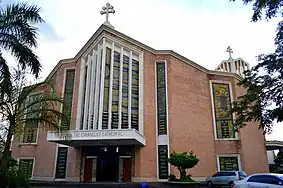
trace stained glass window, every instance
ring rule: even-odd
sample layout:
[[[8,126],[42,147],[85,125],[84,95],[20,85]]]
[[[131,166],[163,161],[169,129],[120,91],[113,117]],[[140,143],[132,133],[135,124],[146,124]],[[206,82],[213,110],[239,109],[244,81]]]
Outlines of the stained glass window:
[[[157,62],[156,65],[157,84],[157,109],[158,127],[158,135],[166,135],[167,133],[167,116],[166,93],[166,83],[165,66],[165,62]]]
[[[217,138],[235,138],[235,132],[233,123],[233,119],[231,111],[231,104],[230,89],[228,84],[213,83],[212,85],[213,91],[214,104],[215,118],[216,124]]]
[[[112,120],[111,129],[118,129],[118,121],[119,115],[118,111],[119,97],[119,87],[120,69],[120,55],[119,53],[115,51],[114,53],[114,57],[113,74],[113,78],[112,95]]]
[[[166,145],[159,145],[158,148],[158,159],[159,175],[159,179],[168,179],[168,171],[169,173],[168,168],[168,146]]]
[[[74,86],[75,70],[73,69],[66,71],[65,85],[64,92],[64,103],[62,113],[64,113],[69,119],[70,122],[71,120],[72,107],[73,101],[73,94]],[[66,124],[68,123],[64,120],[66,119],[62,119],[61,124],[65,129],[69,129],[70,128],[70,124]]]
[[[19,162],[19,169],[21,172],[22,173],[28,177],[28,178],[32,178],[32,173],[34,160],[32,159],[20,159]]]
[[[68,147],[58,147],[57,157],[56,168],[55,174],[55,178],[62,179],[64,179],[66,176],[67,157],[68,151]]]
[[[102,127],[102,129],[108,129],[108,116],[109,98],[109,90],[110,78],[110,74],[111,56],[111,50],[110,48],[106,48],[106,52],[105,67],[105,71],[104,88],[103,106]]]
[[[24,128],[23,143],[36,143],[37,139],[38,121],[37,119],[39,118],[40,114],[41,103],[40,103],[42,95],[39,93],[35,93],[37,94],[31,94],[28,98],[27,106],[25,127]]]
[[[238,171],[239,169],[238,158],[236,157],[219,157],[220,172],[221,171]]]
[[[129,57],[125,55],[123,57],[123,75],[122,92],[122,113],[121,111],[122,117],[122,121],[121,128],[124,129],[128,129],[128,95],[129,71]]]
[[[132,62],[132,82],[131,105],[131,127],[137,130],[139,129],[138,123],[139,101],[139,63],[138,61],[133,59]]]

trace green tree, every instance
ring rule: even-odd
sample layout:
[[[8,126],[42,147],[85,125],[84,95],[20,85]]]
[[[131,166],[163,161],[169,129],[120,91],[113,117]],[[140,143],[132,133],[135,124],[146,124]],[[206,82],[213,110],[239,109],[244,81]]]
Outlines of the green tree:
[[[274,162],[276,165],[276,167],[281,167],[279,166],[283,165],[283,150],[280,150],[277,154],[274,160]]]
[[[279,21],[277,29],[277,32],[275,40],[276,49],[274,53],[266,54],[262,54],[258,56],[258,64],[253,67],[249,70],[245,72],[245,78],[240,81],[238,84],[246,89],[246,93],[235,101],[233,111],[236,115],[235,125],[237,129],[245,126],[247,122],[253,121],[259,123],[259,127],[264,130],[265,133],[271,132],[274,122],[283,122],[283,48],[283,21]],[[255,22],[261,19],[263,14],[265,15],[265,19],[271,19],[279,14],[283,14],[282,8],[283,4],[283,0],[243,0],[244,4],[253,3],[253,7],[254,13],[252,17],[252,21]],[[234,1],[236,0],[229,0]]]
[[[10,52],[12,56],[14,56],[21,67],[24,70],[28,68],[30,69],[31,73],[38,77],[42,66],[39,61],[37,56],[32,49],[37,47],[37,42],[38,28],[34,26],[36,24],[44,22],[40,14],[40,8],[35,5],[29,5],[26,3],[14,3],[16,4],[11,4],[4,7],[0,7],[0,73],[1,97],[3,97],[4,93],[11,93],[11,75],[9,67],[6,61],[2,55],[4,51]]]
[[[174,166],[179,170],[180,175],[180,179],[183,180],[187,180],[188,178],[187,173],[186,175],[186,170],[194,167],[199,162],[199,158],[191,151],[190,153],[185,152],[179,153],[173,152],[170,154],[169,163]]]
[[[70,120],[67,115],[60,112],[60,106],[63,105],[63,100],[55,94],[56,92],[52,85],[47,82],[44,82],[28,86],[26,86],[27,81],[26,78],[26,72],[19,70],[14,70],[11,77],[12,83],[11,91],[12,91],[10,95],[6,94],[0,98],[0,122],[6,122],[6,135],[4,146],[3,156],[0,160],[0,173],[5,174],[7,167],[7,160],[10,152],[11,142],[14,134],[15,139],[19,137],[23,134],[25,126],[32,124],[38,126],[42,128],[59,130],[59,132],[64,129],[60,125],[60,121],[67,122],[70,126]],[[4,88],[0,85],[0,91]]]

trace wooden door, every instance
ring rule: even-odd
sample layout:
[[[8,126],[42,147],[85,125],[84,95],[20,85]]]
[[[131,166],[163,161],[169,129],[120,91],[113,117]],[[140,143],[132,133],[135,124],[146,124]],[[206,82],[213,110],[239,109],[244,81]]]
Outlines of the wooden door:
[[[93,163],[93,159],[91,158],[86,158],[85,163],[84,182],[91,182],[92,180]]]
[[[129,182],[131,181],[132,171],[132,160],[130,158],[126,158],[125,160],[124,158],[123,165],[123,176],[124,176],[123,178],[124,182]]]

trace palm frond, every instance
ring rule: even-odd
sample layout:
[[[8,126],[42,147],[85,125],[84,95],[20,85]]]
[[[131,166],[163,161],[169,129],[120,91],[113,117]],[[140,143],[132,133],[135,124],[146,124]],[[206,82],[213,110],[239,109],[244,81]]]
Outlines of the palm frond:
[[[5,94],[11,95],[10,94],[12,93],[10,93],[12,85],[11,80],[11,76],[9,68],[7,63],[4,58],[3,59],[1,52],[0,54],[0,94],[1,98],[0,100],[3,100]]]

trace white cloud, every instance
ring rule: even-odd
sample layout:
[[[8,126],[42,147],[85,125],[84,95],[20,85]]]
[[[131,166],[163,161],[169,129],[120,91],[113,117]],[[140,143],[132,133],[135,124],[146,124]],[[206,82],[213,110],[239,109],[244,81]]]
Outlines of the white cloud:
[[[251,6],[243,6],[240,0],[233,4],[227,0],[219,0],[209,4],[207,0],[190,2],[173,0],[172,1],[166,0],[108,0],[114,6],[116,11],[115,15],[110,15],[110,20],[115,29],[137,40],[157,49],[171,49],[207,68],[214,69],[223,60],[228,58],[226,51],[227,46],[230,44],[234,52],[233,57],[241,57],[253,65],[257,63],[255,56],[261,53],[272,52],[276,26],[278,20],[274,19],[268,22],[264,21],[257,23],[250,23],[252,12]],[[46,77],[60,59],[69,58],[74,56],[103,22],[105,18],[100,15],[101,7],[106,4],[107,0],[40,0],[32,0],[43,8],[43,17],[53,28],[55,34],[62,40],[50,40],[42,35],[37,52],[44,66],[42,76]],[[274,139],[280,139],[280,135],[275,134]],[[283,133],[283,124],[280,130],[278,127],[278,132]]]

